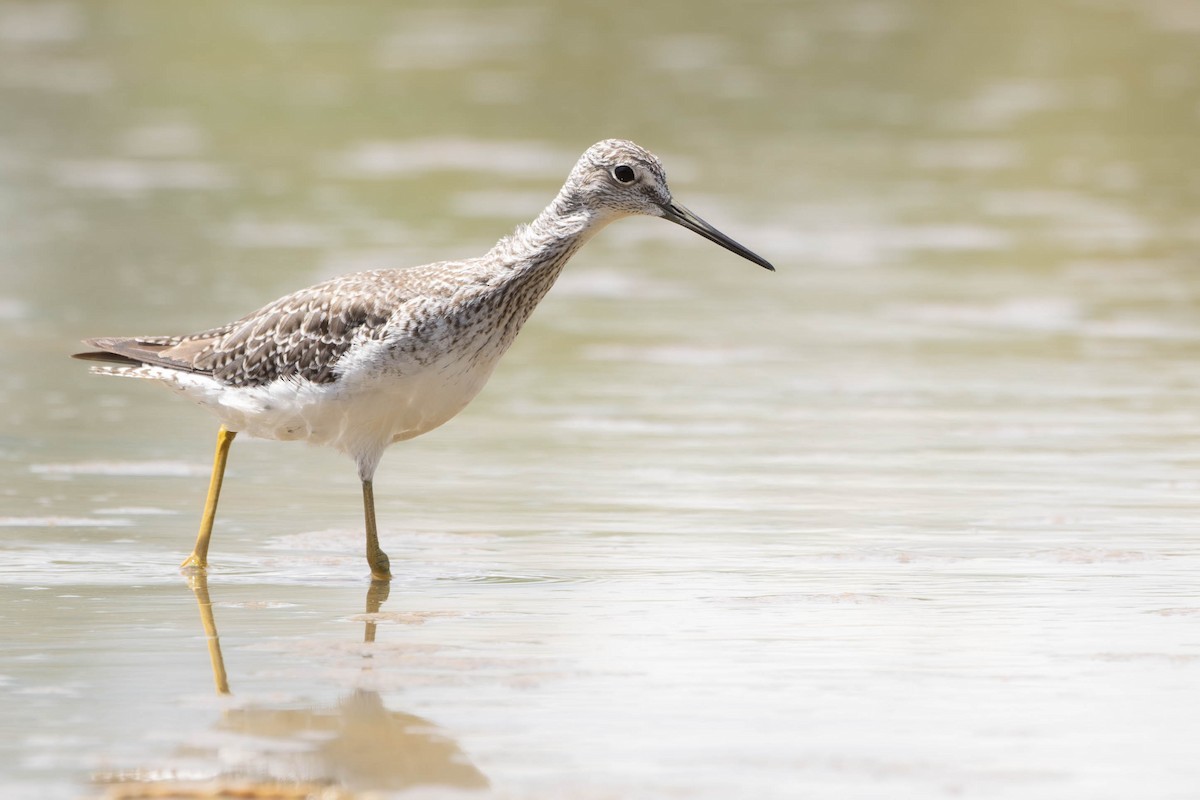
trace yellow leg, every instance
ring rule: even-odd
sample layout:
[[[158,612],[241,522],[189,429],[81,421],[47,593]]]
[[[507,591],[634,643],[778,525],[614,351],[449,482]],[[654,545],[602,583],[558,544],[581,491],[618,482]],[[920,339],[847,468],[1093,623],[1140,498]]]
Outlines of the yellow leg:
[[[372,577],[377,580],[390,580],[391,576],[389,558],[379,547],[375,513],[372,482],[368,480],[362,480],[366,529],[366,556],[371,569]]]
[[[236,431],[229,431],[223,425],[218,432],[217,443],[209,489],[199,532],[193,552],[180,566],[186,570],[201,570],[207,568],[207,554],[230,446],[236,435]]]

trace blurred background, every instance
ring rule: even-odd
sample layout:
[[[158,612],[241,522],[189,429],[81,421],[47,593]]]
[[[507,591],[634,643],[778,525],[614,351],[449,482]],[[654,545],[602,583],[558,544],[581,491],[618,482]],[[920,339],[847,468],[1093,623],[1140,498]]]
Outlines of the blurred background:
[[[4,0],[0,7],[0,609],[6,645],[0,656],[0,792],[9,797],[133,796],[145,783],[183,781],[195,797],[232,779],[315,783],[332,791],[570,797],[1186,797],[1200,781],[1192,750],[1200,729],[1198,380],[1200,263],[1200,5],[1190,0],[1065,0],[995,3],[890,0],[720,3],[206,2]],[[94,377],[68,357],[82,336],[185,333],[227,322],[287,292],[340,273],[476,255],[546,205],[586,146],[605,137],[631,138],[662,157],[677,200],[777,265],[772,275],[657,219],[621,221],[578,254],[475,404],[445,428],[388,452],[375,482],[382,538],[398,569],[374,649],[360,642],[364,591],[357,475],[338,454],[291,444],[236,442],[213,545],[210,583],[234,697],[214,697],[196,595],[174,568],[192,546],[216,423],[157,386]],[[445,761],[455,768],[383,774],[355,768],[329,732],[353,716],[392,766]]]

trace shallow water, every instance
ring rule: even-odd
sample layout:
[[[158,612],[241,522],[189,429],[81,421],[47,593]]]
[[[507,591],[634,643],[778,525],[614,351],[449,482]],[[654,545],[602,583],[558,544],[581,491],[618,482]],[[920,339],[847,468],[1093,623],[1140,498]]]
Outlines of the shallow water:
[[[234,789],[274,797],[783,797],[1192,798],[1200,781],[1200,598],[1198,409],[1200,190],[1200,20],[1190,2],[872,3],[581,7],[222,2],[198,10],[140,0],[120,4],[0,3],[0,521],[0,795],[18,798],[209,796]],[[619,222],[578,255],[476,402],[445,428],[390,450],[375,481],[382,535],[397,576],[385,593],[364,572],[357,477],[340,455],[295,444],[235,442],[206,582],[189,584],[175,569],[194,537],[216,427],[158,387],[94,377],[66,357],[81,336],[200,330],[330,274],[474,254],[543,206],[584,146],[610,134],[633,137],[663,156],[678,200],[778,265],[772,275],[655,219]]]

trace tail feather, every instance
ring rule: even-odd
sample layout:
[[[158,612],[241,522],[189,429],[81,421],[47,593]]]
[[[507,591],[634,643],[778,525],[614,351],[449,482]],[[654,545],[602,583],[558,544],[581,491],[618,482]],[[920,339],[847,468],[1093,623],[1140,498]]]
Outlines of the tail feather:
[[[140,366],[143,362],[137,360],[126,356],[106,351],[91,351],[72,354],[72,358],[89,361],[101,362],[126,366]]]
[[[179,339],[171,337],[137,337],[133,338],[111,337],[84,339],[84,343],[97,350],[75,353],[72,357],[89,361],[96,361],[119,365],[124,367],[150,365],[159,366],[190,371],[196,371],[192,364],[178,359],[163,356],[162,351],[179,343]]]

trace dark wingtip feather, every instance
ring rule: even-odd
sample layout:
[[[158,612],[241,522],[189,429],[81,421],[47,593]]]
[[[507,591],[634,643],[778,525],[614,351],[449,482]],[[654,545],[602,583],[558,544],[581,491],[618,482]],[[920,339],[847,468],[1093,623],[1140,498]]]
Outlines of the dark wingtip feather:
[[[97,350],[75,353],[72,357],[84,360],[104,362],[124,366],[140,366],[147,365],[167,367],[171,369],[198,372],[202,372],[188,361],[164,356],[163,351],[177,344],[179,339],[164,337],[104,337],[84,340],[84,343]]]
[[[83,339],[83,343],[97,349],[93,351],[89,351],[72,354],[72,358],[83,360],[117,364],[128,366],[137,366],[145,363],[133,356],[120,352],[133,340],[111,337]]]
[[[108,363],[119,363],[126,366],[137,366],[141,362],[128,356],[116,352],[114,348],[118,347],[122,339],[107,338],[84,339],[83,343],[97,349],[85,351],[87,353],[72,353],[70,357],[84,361],[102,361]]]
[[[129,366],[136,366],[144,363],[129,357],[106,351],[90,351],[71,354],[72,358],[88,361],[92,361],[110,363]]]

